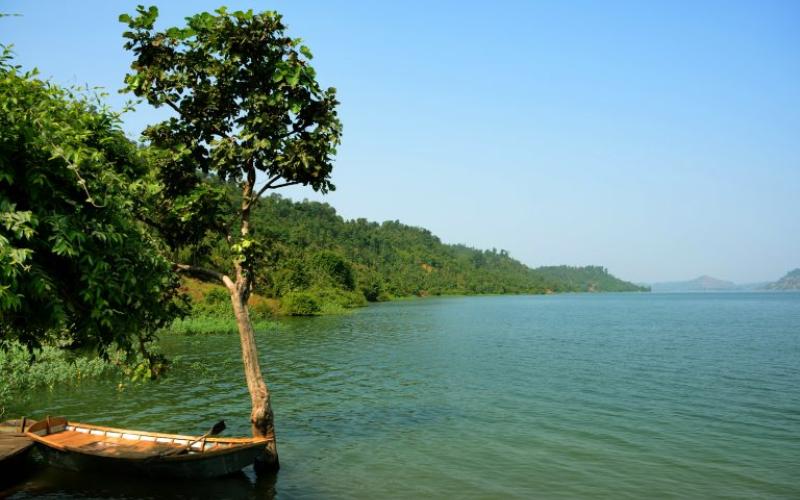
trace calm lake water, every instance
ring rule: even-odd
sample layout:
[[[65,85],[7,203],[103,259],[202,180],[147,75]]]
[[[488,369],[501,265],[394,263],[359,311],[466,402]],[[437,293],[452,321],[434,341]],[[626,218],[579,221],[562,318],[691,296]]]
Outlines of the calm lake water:
[[[800,498],[800,293],[730,293],[726,294],[616,294],[450,298],[397,302],[370,307],[348,316],[291,320],[259,335],[259,347],[274,397],[282,469],[276,477],[256,479],[251,469],[231,478],[188,484],[80,476],[52,469],[35,472],[9,492],[14,497],[142,497],[323,498],[734,498]],[[65,391],[37,393],[31,402],[6,411],[10,413],[65,415],[74,420],[168,432],[202,434],[221,417],[228,421],[227,435],[248,434],[249,401],[242,374],[237,336],[165,337],[164,351],[178,358],[177,369],[163,382],[117,388],[117,381],[95,382]]]

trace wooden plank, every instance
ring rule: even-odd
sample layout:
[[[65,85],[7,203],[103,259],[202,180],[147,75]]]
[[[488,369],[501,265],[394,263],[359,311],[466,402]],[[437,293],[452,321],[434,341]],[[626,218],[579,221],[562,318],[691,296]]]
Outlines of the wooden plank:
[[[32,441],[28,437],[23,434],[17,433],[0,433],[0,463],[25,451],[33,445]]]

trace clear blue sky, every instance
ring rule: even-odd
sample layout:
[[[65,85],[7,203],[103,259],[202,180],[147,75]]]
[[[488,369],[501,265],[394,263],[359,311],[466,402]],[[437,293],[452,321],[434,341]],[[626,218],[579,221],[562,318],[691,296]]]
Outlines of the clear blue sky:
[[[774,280],[800,262],[800,1],[633,2],[417,2],[293,1],[224,3],[233,8],[275,9],[283,13],[292,35],[303,37],[312,49],[321,83],[339,89],[345,134],[333,175],[339,190],[324,198],[346,218],[390,219],[428,228],[447,242],[506,249],[526,264],[602,264],[622,278],[645,282],[686,279],[706,274],[739,282]],[[116,92],[132,58],[122,48],[120,12],[133,12],[136,1],[0,1],[0,12],[22,13],[22,17],[0,18],[0,41],[14,43],[19,65],[37,68],[57,82],[99,85]],[[179,24],[185,16],[224,4],[204,1],[162,2],[161,27]],[[162,115],[144,107],[125,122],[132,135]],[[296,199],[322,197],[299,189],[284,194]],[[111,102],[120,105],[125,98],[114,94]]]

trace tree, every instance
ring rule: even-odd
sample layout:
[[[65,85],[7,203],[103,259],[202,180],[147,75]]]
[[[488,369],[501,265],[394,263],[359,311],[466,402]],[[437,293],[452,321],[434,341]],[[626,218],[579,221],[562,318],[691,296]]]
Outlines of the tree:
[[[164,200],[186,200],[170,207],[181,212],[169,227],[161,229],[176,248],[197,245],[200,241],[199,226],[224,235],[233,257],[228,271],[199,266],[196,252],[192,263],[177,263],[176,268],[188,274],[221,281],[229,291],[239,330],[245,374],[252,404],[251,420],[253,435],[270,438],[263,466],[278,466],[270,394],[262,376],[247,304],[253,286],[256,267],[269,243],[254,238],[250,222],[251,210],[265,192],[298,183],[324,193],[335,188],[330,181],[332,158],[340,139],[341,126],[337,117],[335,89],[321,90],[310,62],[312,53],[299,39],[287,37],[281,16],[274,12],[229,12],[223,7],[212,13],[204,12],[187,18],[186,26],[158,31],[153,27],[158,16],[157,7],[138,7],[135,16],[121,14],[120,21],[128,25],[126,48],[135,53],[131,74],[126,76],[127,89],[156,107],[167,106],[175,112],[173,117],[145,129],[144,137],[161,153],[159,175],[164,185]],[[223,217],[228,204],[219,202],[219,197],[230,193],[220,183],[236,186],[240,200],[234,217]],[[263,183],[257,187],[260,172]]]
[[[139,193],[146,189],[148,168],[135,145],[119,129],[119,116],[98,104],[100,99],[63,89],[36,78],[36,71],[24,73],[11,64],[10,49],[0,46],[0,235],[0,340],[18,340],[33,348],[51,335],[66,332],[73,345],[97,348],[102,352],[113,345],[126,349],[141,348],[157,329],[169,324],[182,310],[178,300],[179,279],[157,243],[134,217]]]

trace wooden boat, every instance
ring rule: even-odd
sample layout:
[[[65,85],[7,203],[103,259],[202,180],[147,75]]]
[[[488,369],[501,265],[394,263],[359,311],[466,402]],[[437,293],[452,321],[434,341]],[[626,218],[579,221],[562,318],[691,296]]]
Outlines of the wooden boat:
[[[139,474],[158,477],[203,478],[222,476],[234,473],[253,463],[256,458],[263,453],[269,438],[239,438],[197,437],[157,433],[106,427],[68,421],[64,418],[54,418],[48,417],[29,428],[27,434],[36,444],[45,459],[50,465],[78,471],[108,471]]]
[[[36,423],[36,421],[22,418],[18,420],[9,420],[0,422],[0,471],[2,476],[6,476],[9,471],[24,465],[27,454],[33,446],[33,441],[26,436],[25,432],[31,425]]]

